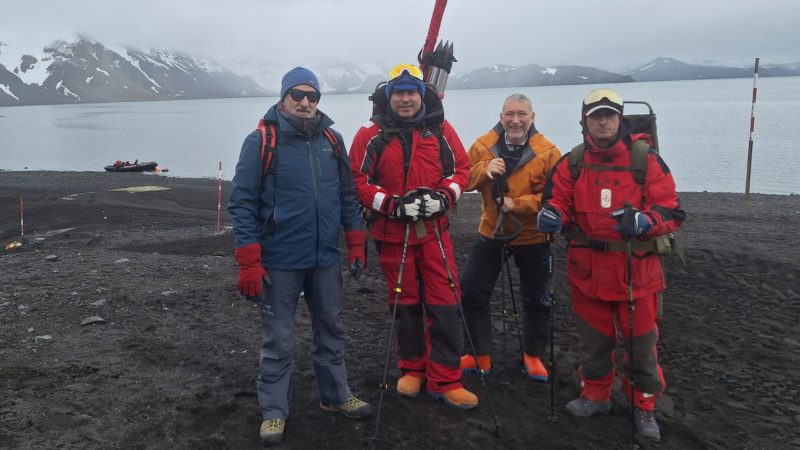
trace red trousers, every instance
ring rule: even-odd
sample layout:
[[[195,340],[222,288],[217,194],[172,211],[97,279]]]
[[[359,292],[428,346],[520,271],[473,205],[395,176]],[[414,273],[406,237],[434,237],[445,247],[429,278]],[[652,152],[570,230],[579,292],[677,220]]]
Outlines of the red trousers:
[[[614,364],[614,351],[619,333],[625,341],[625,349],[623,385],[626,394],[630,396],[629,363],[631,356],[629,352],[629,313],[627,300],[612,301],[590,298],[573,286],[572,291],[573,310],[577,317],[580,344],[579,349],[581,364],[579,371],[582,384],[582,396],[596,402],[606,402],[610,400],[611,390],[615,375]],[[655,406],[655,397],[663,392],[666,386],[661,368],[658,363],[656,345],[658,337],[657,319],[659,311],[659,300],[657,292],[634,301],[633,328],[633,344],[634,406],[646,410],[653,410]]]
[[[414,245],[408,245],[403,270],[395,323],[399,359],[398,366],[403,373],[427,379],[427,389],[432,392],[446,392],[462,387],[460,363],[463,341],[455,294],[460,292],[449,233],[445,232],[442,236],[442,243],[455,285],[455,291],[450,284],[437,239],[433,239]],[[390,309],[394,303],[402,253],[403,244],[379,242],[380,264],[386,279]]]

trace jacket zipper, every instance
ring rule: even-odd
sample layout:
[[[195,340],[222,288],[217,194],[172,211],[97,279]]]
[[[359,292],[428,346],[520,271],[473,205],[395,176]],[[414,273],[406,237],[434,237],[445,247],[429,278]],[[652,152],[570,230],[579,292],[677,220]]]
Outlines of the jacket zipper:
[[[316,226],[315,231],[315,267],[319,267],[319,260],[320,234],[319,232],[320,228],[319,203],[317,185],[317,177],[320,169],[317,155],[312,154],[310,140],[307,140],[306,142],[309,159],[312,172],[312,184],[314,195],[315,217],[315,222]]]

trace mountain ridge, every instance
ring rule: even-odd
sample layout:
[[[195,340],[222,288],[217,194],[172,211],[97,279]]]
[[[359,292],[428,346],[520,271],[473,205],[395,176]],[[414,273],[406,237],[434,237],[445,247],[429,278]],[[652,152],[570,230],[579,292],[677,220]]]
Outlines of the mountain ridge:
[[[281,76],[292,67],[285,64],[250,60],[218,61],[162,50],[141,50],[104,44],[82,37],[72,42],[57,40],[38,51],[19,50],[0,40],[0,106],[16,106],[46,104],[81,103],[275,96],[279,90]],[[545,66],[533,64],[519,66],[490,65],[462,73],[453,72],[448,82],[448,90],[558,85],[623,83],[627,82],[752,77],[752,67],[730,67],[690,64],[672,58],[658,57],[626,73],[619,73],[578,65]],[[382,81],[391,64],[378,62],[360,63],[335,62],[312,67],[320,81],[323,92],[327,94],[352,93],[370,93]],[[760,76],[800,76],[800,63],[761,66]]]

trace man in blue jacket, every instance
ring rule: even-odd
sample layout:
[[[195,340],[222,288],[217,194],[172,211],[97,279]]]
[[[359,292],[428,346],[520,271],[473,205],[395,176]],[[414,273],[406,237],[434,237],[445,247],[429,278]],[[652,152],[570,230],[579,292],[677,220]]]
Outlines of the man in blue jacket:
[[[312,359],[320,396],[320,407],[326,411],[335,411],[355,419],[366,417],[371,411],[371,406],[352,395],[347,383],[345,356],[346,333],[341,320],[342,300],[342,282],[339,247],[339,235],[343,228],[348,248],[348,268],[355,279],[359,276],[365,260],[366,233],[362,224],[349,162],[340,134],[329,128],[334,122],[317,108],[320,97],[319,84],[315,75],[307,69],[298,67],[286,73],[282,81],[280,101],[268,110],[260,127],[245,139],[233,180],[228,209],[232,217],[236,246],[235,255],[239,268],[238,287],[245,297],[259,301],[262,318],[262,341],[257,389],[263,419],[259,436],[266,446],[281,443],[291,400],[293,365],[295,313],[300,292],[304,290],[311,317],[313,334]]]

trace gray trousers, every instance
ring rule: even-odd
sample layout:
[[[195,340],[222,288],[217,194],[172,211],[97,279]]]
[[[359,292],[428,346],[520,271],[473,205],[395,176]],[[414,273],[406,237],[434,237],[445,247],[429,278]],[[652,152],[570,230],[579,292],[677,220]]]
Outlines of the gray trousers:
[[[304,290],[312,322],[312,361],[321,401],[331,404],[343,404],[351,395],[347,382],[345,362],[345,348],[347,337],[341,320],[342,300],[342,279],[340,266],[338,262],[326,268],[294,271],[268,271],[273,284],[265,286],[265,300],[261,303],[262,327],[262,344],[260,352],[260,371],[257,381],[257,391],[263,419],[287,418],[290,410],[293,380],[295,337],[295,316],[300,291]]]

